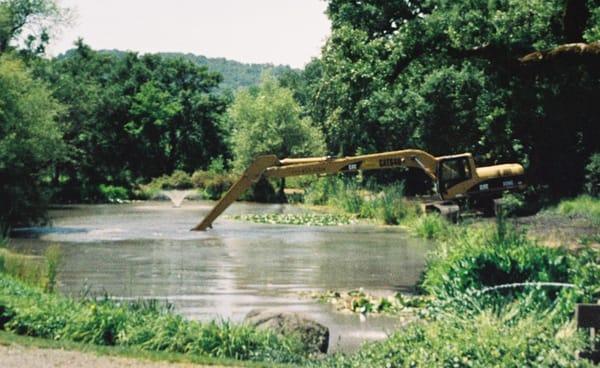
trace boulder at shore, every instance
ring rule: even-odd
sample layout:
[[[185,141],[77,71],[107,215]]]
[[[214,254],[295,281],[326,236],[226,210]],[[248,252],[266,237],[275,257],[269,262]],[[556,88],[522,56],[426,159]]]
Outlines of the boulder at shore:
[[[303,342],[310,353],[326,353],[328,348],[329,338],[329,329],[315,321],[297,313],[285,312],[274,310],[256,309],[249,312],[244,319],[244,323],[256,327],[257,329],[268,330],[284,336],[296,336]]]

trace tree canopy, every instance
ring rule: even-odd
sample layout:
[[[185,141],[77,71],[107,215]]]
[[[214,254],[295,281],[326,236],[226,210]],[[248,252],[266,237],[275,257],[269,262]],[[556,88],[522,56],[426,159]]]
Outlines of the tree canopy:
[[[0,53],[7,51],[11,46],[11,42],[18,41],[20,37],[25,37],[20,41],[23,41],[28,50],[37,53],[43,53],[50,38],[51,31],[56,27],[64,23],[68,18],[69,13],[68,9],[60,7],[55,0],[0,0]],[[23,32],[28,32],[24,36]]]
[[[301,157],[322,155],[325,149],[323,136],[319,129],[315,127],[310,119],[301,117],[301,109],[290,90],[280,86],[278,81],[269,75],[265,75],[259,87],[240,91],[236,96],[228,112],[232,137],[231,138],[231,145],[234,158],[234,166],[238,171],[242,171],[251,163],[255,156],[263,154],[274,154],[281,158],[290,157]]]
[[[422,148],[434,154],[448,154],[471,150],[483,164],[517,160],[526,164],[533,184],[548,185],[555,195],[573,194],[581,188],[585,163],[590,155],[600,149],[600,132],[597,128],[600,96],[600,56],[593,57],[594,43],[599,40],[599,4],[596,0],[578,1],[541,0],[529,1],[503,0],[481,2],[434,0],[421,1],[329,0],[328,14],[332,20],[333,32],[323,49],[322,57],[307,67],[302,92],[307,112],[323,129],[330,152],[344,155],[410,147]],[[566,47],[565,42],[589,42]],[[541,56],[553,54],[555,58]]]
[[[0,226],[4,227],[8,224],[26,224],[30,221],[43,219],[45,214],[45,206],[50,194],[44,185],[51,173],[51,169],[56,162],[62,158],[65,152],[61,130],[54,117],[61,112],[61,107],[51,95],[45,84],[32,78],[20,61],[4,54],[0,59],[0,204]]]
[[[40,61],[35,72],[53,86],[55,97],[67,106],[66,114],[61,117],[60,122],[65,131],[65,141],[69,148],[69,157],[56,167],[66,198],[93,200],[97,193],[97,184],[102,183],[125,186],[178,170],[190,171],[207,166],[211,160],[227,151],[220,123],[228,100],[215,92],[221,76],[181,58],[165,58],[157,55],[119,54],[100,53],[79,42],[77,48],[64,57],[48,61]]]

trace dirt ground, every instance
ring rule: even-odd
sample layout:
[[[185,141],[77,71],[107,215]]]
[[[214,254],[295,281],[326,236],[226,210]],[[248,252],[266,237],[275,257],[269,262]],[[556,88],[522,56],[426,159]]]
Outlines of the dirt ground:
[[[98,356],[92,353],[86,353],[75,351],[69,351],[57,349],[43,349],[16,345],[0,346],[0,366],[4,368],[79,368],[83,367],[106,368],[136,368],[140,367],[149,368],[196,368],[209,367],[200,365],[148,361],[117,357],[105,356]],[[215,366],[210,366],[214,368],[220,368]]]
[[[549,213],[539,213],[538,215],[517,218],[514,220],[518,226],[527,229],[528,234],[545,244],[552,246],[566,246],[573,249],[580,248],[587,239],[594,239],[588,242],[590,246],[600,248],[600,244],[596,240],[600,235],[600,227],[593,224],[590,220],[583,217],[558,215]]]

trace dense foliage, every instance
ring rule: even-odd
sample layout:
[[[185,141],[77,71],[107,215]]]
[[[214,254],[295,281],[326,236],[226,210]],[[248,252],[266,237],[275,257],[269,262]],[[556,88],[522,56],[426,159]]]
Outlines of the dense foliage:
[[[530,183],[549,186],[551,195],[574,194],[582,189],[584,168],[591,154],[600,148],[600,132],[597,128],[600,104],[600,68],[597,59],[573,56],[526,63],[521,58],[530,52],[547,50],[566,42],[599,41],[599,3],[594,0],[489,1],[485,2],[432,0],[426,1],[369,1],[329,0],[328,14],[333,23],[333,32],[323,49],[322,57],[307,65],[303,81],[286,78],[287,83],[297,87],[296,93],[304,103],[306,113],[323,128],[330,153],[342,155],[417,147],[438,155],[470,151],[483,163],[518,161],[526,165]]]
[[[555,307],[563,319],[571,314],[576,302],[591,302],[600,296],[600,253],[592,250],[582,250],[576,255],[563,248],[552,248],[538,244],[526,237],[524,233],[514,229],[509,225],[502,222],[494,229],[484,229],[463,228],[442,244],[436,253],[432,254],[425,271],[421,287],[430,294],[436,296],[437,300],[452,303],[463,303],[461,299],[465,294],[482,292],[491,287],[506,285],[506,289],[491,290],[484,295],[479,296],[480,301],[496,305],[515,298],[530,296],[529,291],[534,290],[535,301],[544,307]],[[572,285],[572,287],[559,287],[550,285],[537,287],[518,285],[523,283],[559,283]]]
[[[65,141],[69,149],[67,157],[55,167],[53,184],[62,189],[61,199],[92,200],[96,198],[99,183],[126,186],[171,172],[177,169],[189,171],[206,166],[212,158],[224,152],[225,148],[219,122],[226,105],[224,98],[213,91],[220,81],[219,76],[182,59],[165,59],[158,56],[129,53],[118,56],[94,51],[80,41],[76,49],[59,59],[35,62],[35,69],[38,75],[52,84],[55,98],[67,105],[67,111],[59,120],[65,134]]]
[[[232,136],[231,141],[232,149],[235,160],[234,165],[235,169],[241,172],[247,168],[255,156],[263,154],[273,154],[280,158],[318,156],[324,154],[324,144],[322,134],[313,124],[311,120],[300,116],[300,107],[294,99],[290,90],[280,86],[278,81],[266,74],[258,87],[240,91],[236,96],[228,112]]]
[[[8,55],[0,55],[0,228],[9,224],[25,224],[29,221],[43,219],[45,215],[45,204],[49,198],[48,188],[43,184],[51,174],[53,165],[63,157],[65,150],[61,130],[55,119],[61,109],[60,105],[53,97],[45,84],[33,78],[20,61]]]
[[[410,367],[521,367],[527,366],[548,367],[591,367],[592,363],[582,360],[578,360],[573,352],[584,346],[584,338],[576,332],[573,326],[567,325],[554,326],[551,317],[545,315],[540,317],[515,318],[515,311],[520,307],[516,305],[499,314],[487,310],[475,316],[451,315],[446,319],[429,323],[419,323],[411,325],[401,332],[395,333],[383,342],[367,345],[354,356],[336,356],[324,362],[321,366],[332,367],[387,367],[391,368]]]

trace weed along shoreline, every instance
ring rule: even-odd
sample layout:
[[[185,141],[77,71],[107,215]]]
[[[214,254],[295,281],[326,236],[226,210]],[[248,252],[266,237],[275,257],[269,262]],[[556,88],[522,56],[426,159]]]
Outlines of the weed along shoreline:
[[[577,358],[576,352],[590,348],[586,335],[575,328],[572,319],[576,303],[595,303],[600,297],[600,252],[597,246],[598,200],[583,196],[540,212],[534,221],[584,221],[591,230],[567,241],[563,247],[545,243],[537,228],[529,232],[524,220],[505,217],[452,224],[437,215],[423,215],[401,196],[401,188],[383,189],[378,194],[357,196],[345,203],[328,198],[326,211],[313,212],[301,206],[237,204],[228,218],[220,220],[214,234],[245,233],[251,240],[214,243],[214,235],[194,235],[158,227],[154,235],[170,249],[180,249],[175,263],[155,264],[158,271],[168,264],[179,264],[178,268],[156,277],[174,277],[167,285],[181,285],[182,295],[172,300],[133,294],[128,298],[111,298],[108,289],[104,295],[91,289],[82,294],[77,282],[64,290],[65,282],[78,276],[73,261],[121,250],[125,258],[138,259],[138,249],[165,258],[164,247],[151,242],[146,234],[145,244],[130,243],[110,221],[118,211],[121,227],[128,221],[127,213],[137,220],[131,226],[150,225],[157,213],[161,222],[167,216],[181,228],[202,203],[186,200],[179,209],[163,203],[142,202],[132,205],[103,206],[100,213],[74,225],[68,208],[55,213],[57,233],[50,231],[6,240],[0,251],[0,341],[1,345],[90,351],[97,355],[124,356],[128,358],[230,366],[261,366],[284,365],[322,367],[388,366],[392,367],[453,365],[482,367],[533,364],[545,366],[588,366],[590,362]],[[283,287],[288,297],[272,296],[273,289],[261,289],[266,308],[295,295],[305,308],[326,308],[330,313],[359,321],[398,321],[384,340],[368,342],[351,352],[338,351],[325,355],[307,347],[305,337],[288,331],[258,328],[234,319],[186,318],[180,313],[193,306],[184,295],[194,292],[184,278],[192,276],[184,259],[210,255],[214,261],[226,249],[229,257],[259,258],[278,251],[289,263],[309,260],[284,251],[306,252],[308,258],[318,249],[319,268],[306,272],[298,267],[289,280],[331,268],[326,250],[339,254],[353,247],[353,237],[364,243],[374,237],[387,238],[396,245],[373,242],[356,260],[356,265],[377,264],[378,278],[400,272],[396,263],[384,264],[381,257],[400,258],[410,254],[398,250],[400,239],[432,239],[435,244],[425,251],[424,264],[405,280],[414,280],[399,292],[377,292],[378,280],[367,277],[370,269],[348,268],[353,274],[324,274],[318,282],[341,287],[316,291],[293,285]],[[246,275],[247,285],[238,290],[256,287],[266,276],[274,285],[291,264],[269,271],[268,263],[256,263],[251,268],[261,269],[261,276]],[[15,253],[27,243],[35,244],[37,236],[46,245],[30,248],[37,256]],[[255,246],[274,236],[275,246],[261,249]],[[224,274],[214,279],[213,287],[234,274]],[[213,242],[197,249],[192,244],[202,239]],[[353,198],[352,188],[344,187],[344,198]],[[145,290],[131,281],[131,293]],[[143,270],[130,263],[132,276]],[[334,245],[333,238],[339,236],[344,244]],[[395,226],[377,227],[375,223],[391,223]],[[78,207],[78,217],[89,209]],[[99,228],[90,228],[90,223],[103,223]],[[234,272],[250,273],[244,266]],[[85,239],[87,246],[76,245]],[[69,261],[70,275],[64,264]],[[285,238],[276,236],[284,230]],[[227,308],[240,308],[230,303]],[[314,248],[322,240],[324,245]]]

